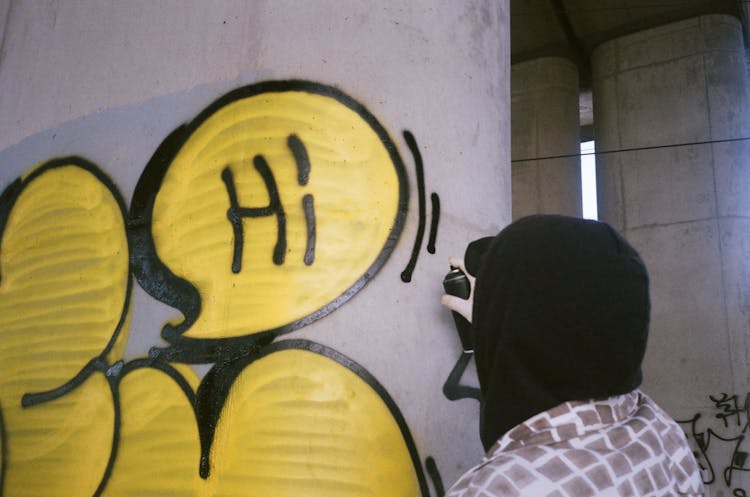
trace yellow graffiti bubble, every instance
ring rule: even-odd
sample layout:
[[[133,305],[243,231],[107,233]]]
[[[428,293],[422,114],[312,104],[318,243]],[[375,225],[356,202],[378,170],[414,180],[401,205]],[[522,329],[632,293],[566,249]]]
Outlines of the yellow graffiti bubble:
[[[119,385],[121,412],[119,447],[111,476],[106,484],[102,497],[139,497],[149,495],[164,497],[187,497],[207,495],[207,484],[200,477],[198,471],[200,445],[195,415],[188,397],[173,378],[158,369],[142,368],[130,372],[124,376]],[[178,367],[181,374],[194,389],[198,381],[194,373],[186,367]]]
[[[259,91],[231,94],[197,119],[160,181],[153,205],[151,229],[157,258],[173,273],[193,285],[200,295],[200,314],[183,336],[204,339],[235,337],[285,327],[308,317],[317,318],[350,297],[373,275],[390,251],[401,228],[406,199],[403,166],[385,130],[360,106],[334,91],[306,91],[306,86],[275,86]]]
[[[420,490],[414,463],[399,425],[381,396],[359,376],[338,362],[308,350],[287,349],[272,353],[248,365],[235,380],[219,420],[211,453],[212,496],[235,497],[250,495],[273,495],[279,497],[297,497],[303,488],[305,497],[358,497],[363,496],[418,497]]]
[[[3,485],[3,495],[17,497],[91,497],[102,480],[111,452],[114,427],[114,408],[110,389],[103,375],[96,373],[76,389],[57,399],[40,405],[24,408],[18,403],[3,403],[3,412],[8,448]]]
[[[40,169],[28,177],[23,189],[15,200],[2,233],[0,252],[0,399],[4,403],[18,403],[24,393],[45,391],[58,387],[73,377],[90,361],[105,351],[123,317],[129,290],[129,255],[122,208],[111,192],[89,168],[62,161]],[[124,347],[124,340],[115,343],[120,350]]]
[[[120,381],[121,423],[118,453],[102,496],[123,497],[149,495],[168,497],[237,497],[251,495],[298,496],[303,488],[305,497],[362,497],[367,496],[418,497],[422,495],[417,470],[401,426],[380,392],[347,366],[318,353],[306,349],[289,348],[274,351],[244,367],[232,384],[218,420],[211,450],[211,471],[205,480],[199,476],[200,445],[195,415],[186,390],[196,389],[197,379],[189,369],[180,367],[170,372],[146,367],[127,372]]]
[[[5,459],[4,457],[6,440],[5,431],[5,425],[2,412],[2,406],[0,406],[0,491],[2,491],[3,485],[3,479],[5,463]]]
[[[120,355],[124,347],[124,333],[113,339],[123,322],[129,290],[129,256],[122,205],[93,165],[81,159],[70,158],[51,161],[39,167],[14,184],[1,198],[0,207],[8,216],[1,219],[0,268],[0,396],[5,432],[4,495],[23,496],[91,496],[101,481],[111,450],[114,425],[114,408],[108,383],[102,375],[86,365],[103,354]],[[50,394],[34,406],[21,407],[26,394],[42,394]]]

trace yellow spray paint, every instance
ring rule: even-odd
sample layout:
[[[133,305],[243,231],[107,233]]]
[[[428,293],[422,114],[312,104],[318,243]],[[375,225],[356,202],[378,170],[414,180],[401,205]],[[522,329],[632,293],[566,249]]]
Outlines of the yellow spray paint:
[[[111,184],[84,161],[55,161],[38,167],[23,177],[23,188],[14,202],[0,241],[0,403],[5,432],[0,431],[7,452],[3,454],[3,496],[90,497],[100,488],[103,496],[224,497],[256,495],[323,497],[417,497],[422,493],[421,472],[410,437],[386,393],[347,362],[304,348],[278,347],[249,362],[230,385],[218,418],[210,453],[210,474],[206,480],[199,477],[200,439],[194,404],[199,381],[190,368],[146,361],[107,368],[123,357],[128,322],[122,322],[130,291],[128,243],[122,207]],[[319,312],[363,282],[392,240],[404,199],[404,179],[390,147],[361,112],[324,93],[289,91],[263,93],[226,102],[195,126],[174,157],[158,187],[150,225],[157,257],[165,266],[199,290],[202,311],[184,336],[200,340],[240,337],[289,325]],[[247,216],[248,211],[272,205],[275,194],[284,213],[286,244],[279,261],[273,258],[281,233],[278,215]],[[52,391],[78,375],[80,382],[42,402],[22,407],[25,394]],[[244,240],[238,257],[237,228],[231,218],[230,176]],[[300,146],[310,167],[301,178]],[[268,172],[275,188],[269,190]]]
[[[351,370],[324,356],[305,350],[288,349],[271,353],[247,366],[234,383],[218,425],[212,455],[215,496],[236,497],[247,495],[274,495],[280,497],[297,497],[303,488],[305,497],[361,497],[370,496],[415,497],[420,494],[414,467],[401,431],[392,414],[378,393]]]
[[[4,495],[18,497],[91,497],[102,480],[111,452],[114,429],[114,407],[108,383],[101,373],[97,373],[76,389],[60,398],[37,406],[25,408],[10,403],[4,410],[8,442],[8,465],[5,472]]]
[[[36,176],[29,176],[7,220],[0,249],[0,401],[7,438],[7,453],[4,490],[6,496],[56,496],[92,495],[101,480],[109,457],[113,433],[114,408],[109,387],[102,374],[96,373],[76,389],[55,400],[27,408],[20,406],[23,394],[48,391],[59,387],[75,376],[87,363],[105,350],[121,319],[128,289],[128,248],[121,208],[109,190],[88,170],[76,164],[63,163]],[[112,354],[122,356],[124,341],[118,341],[111,349]]]
[[[111,476],[104,490],[103,497],[140,497],[146,495],[157,495],[161,497],[196,497],[206,495],[207,484],[198,476],[198,465],[200,454],[199,439],[195,416],[189,399],[172,378],[163,372],[152,368],[141,368],[126,374],[120,383],[121,418],[120,445]],[[193,388],[197,388],[198,379],[193,371],[186,367],[179,367],[179,372]]]
[[[229,102],[200,123],[174,157],[154,202],[152,232],[158,257],[172,272],[196,286],[201,296],[201,314],[183,336],[192,338],[218,338],[235,337],[278,328],[304,318],[331,303],[361,279],[382,252],[396,220],[401,179],[380,136],[361,115],[330,96],[299,91],[261,93]],[[283,264],[274,263],[273,253],[280,236],[275,215],[241,218],[244,246],[241,251],[241,270],[233,272],[235,232],[227,215],[231,200],[222,174],[229,169],[239,208],[259,208],[270,205],[271,195],[255,164],[259,155],[266,162],[273,177],[286,218],[286,247]],[[290,135],[304,145],[310,164],[309,181],[301,185],[297,162],[289,145]],[[303,199],[308,194],[313,202],[315,235],[314,260],[305,262],[309,221],[304,214]]]
[[[244,369],[233,385],[221,414],[211,455],[212,469],[208,480],[201,479],[198,474],[199,443],[195,420],[187,397],[166,374],[152,369],[141,369],[128,373],[121,382],[122,424],[120,448],[113,472],[103,495],[115,497],[154,495],[165,497],[237,497],[249,495],[287,497],[362,497],[367,496],[418,497],[420,493],[414,466],[400,429],[391,412],[378,393],[351,370],[327,357],[305,350],[290,349],[274,352],[252,363]]]

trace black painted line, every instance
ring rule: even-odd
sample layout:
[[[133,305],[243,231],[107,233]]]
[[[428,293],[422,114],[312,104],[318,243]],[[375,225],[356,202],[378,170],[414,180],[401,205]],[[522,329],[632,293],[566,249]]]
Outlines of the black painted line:
[[[180,311],[184,317],[183,321],[176,325],[168,323],[162,328],[161,335],[167,340],[171,337],[178,337],[197,320],[201,310],[201,299],[197,288],[191,283],[175,275],[161,260],[156,253],[155,244],[151,230],[156,192],[160,186],[170,164],[187,137],[188,132],[187,127],[183,125],[171,132],[158,147],[142,172],[136,185],[131,201],[129,231],[133,241],[133,251],[131,255],[135,276],[141,287],[154,298]]]
[[[199,385],[196,395],[195,410],[198,428],[200,447],[199,475],[202,479],[206,479],[210,476],[211,468],[211,448],[222,411],[232,387],[236,379],[248,365],[255,361],[259,354],[260,349],[242,356],[237,356],[223,363],[218,363],[208,372]]]
[[[114,421],[111,452],[105,470],[98,486],[92,497],[100,497],[104,490],[111,476],[115,463],[119,449],[121,422],[121,405],[119,396],[118,379],[111,377],[106,377],[109,385],[112,396],[114,413]]]
[[[306,248],[304,256],[304,263],[309,266],[313,264],[315,257],[316,235],[316,222],[314,206],[314,200],[312,194],[305,194],[302,199],[303,209],[305,215],[307,235],[306,240]]]
[[[263,346],[275,339],[277,335],[276,331],[271,330],[244,336],[216,339],[201,339],[171,335],[167,335],[172,343],[166,347],[152,347],[149,351],[149,358],[158,359],[165,362],[174,362],[192,364],[218,363],[232,360],[237,357],[255,353]]]
[[[298,176],[298,183],[300,186],[304,186],[308,184],[310,174],[311,166],[308,154],[305,145],[296,134],[291,134],[287,140],[287,144],[293,155],[297,166]]]
[[[200,455],[198,472],[201,479],[206,479],[210,476],[211,468],[211,449],[221,413],[234,381],[244,368],[244,361],[236,361],[223,364],[216,364],[207,374],[200,383],[196,397],[196,406],[195,410],[198,427],[200,447]]]
[[[225,185],[230,201],[230,206],[227,211],[227,217],[232,226],[233,232],[233,257],[231,266],[232,272],[236,274],[241,271],[241,265],[242,253],[244,245],[244,232],[239,215],[237,214],[238,202],[235,185],[231,170],[228,166],[222,170],[221,177]]]
[[[433,484],[437,497],[443,497],[445,493],[443,482],[439,470],[435,461],[433,457],[428,456],[425,461],[426,470]]]
[[[24,184],[20,177],[6,187],[6,189],[0,195],[0,247],[2,247],[3,236],[9,217],[11,211],[24,187]],[[3,268],[0,265],[0,284],[2,284],[2,272]]]
[[[473,355],[473,352],[467,351],[463,351],[450,373],[446,381],[443,386],[443,394],[449,400],[453,401],[466,398],[472,398],[481,401],[481,392],[479,388],[465,386],[459,383]]]
[[[183,392],[193,408],[195,407],[195,393],[190,385],[180,372],[170,364],[158,358],[138,358],[130,361],[124,364],[118,375],[118,384],[131,372],[141,369],[152,369],[160,371],[170,377],[180,388]]]
[[[699,413],[696,413],[690,420],[674,420],[679,424],[690,424],[690,433],[697,443],[699,451],[693,451],[694,458],[699,461],[699,456],[703,456],[703,460],[705,460],[708,465],[707,469],[698,462],[700,469],[708,471],[709,479],[702,478],[703,483],[707,485],[714,484],[716,477],[716,473],[711,460],[706,453],[709,447],[710,439],[713,432],[709,427],[708,431],[708,441],[702,432],[698,432],[696,429],[697,421],[703,416]],[[683,432],[688,436],[684,429]]]
[[[436,242],[440,217],[440,199],[437,193],[433,192],[431,194],[431,221],[430,230],[427,248],[428,253],[435,254],[436,250]]]
[[[269,207],[276,216],[277,220],[277,241],[275,245],[273,256],[273,260],[276,265],[280,265],[284,263],[286,251],[286,216],[280,200],[279,194],[276,182],[272,172],[265,158],[261,154],[254,157],[254,165],[257,171],[261,174],[270,197],[269,202]]]
[[[102,372],[106,368],[106,364],[102,365],[102,357],[100,356],[88,362],[73,378],[63,384],[51,390],[40,392],[25,393],[22,397],[21,402],[22,407],[26,408],[55,400],[74,390],[86,381],[94,372],[98,371]]]
[[[422,158],[414,137],[412,133],[406,130],[403,133],[404,138],[411,152],[414,159],[416,170],[418,193],[419,220],[417,233],[409,262],[404,270],[401,274],[401,280],[406,283],[410,282],[416,265],[424,234],[425,228],[425,217],[426,203],[425,194],[424,175]]]
[[[253,160],[256,171],[261,175],[269,197],[269,205],[262,207],[239,207],[232,171],[228,166],[222,172],[221,178],[225,183],[230,201],[230,206],[227,212],[227,217],[233,227],[234,235],[234,250],[232,266],[232,271],[238,274],[241,270],[241,263],[244,247],[244,229],[241,217],[255,218],[275,215],[277,220],[277,241],[275,245],[272,259],[277,266],[284,263],[286,248],[286,216],[280,199],[276,181],[266,159],[261,155],[256,155]]]

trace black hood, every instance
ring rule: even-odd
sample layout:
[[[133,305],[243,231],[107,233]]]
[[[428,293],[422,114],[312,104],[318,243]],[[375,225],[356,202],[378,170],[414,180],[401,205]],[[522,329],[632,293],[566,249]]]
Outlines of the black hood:
[[[480,431],[483,444],[487,450],[509,429],[535,415],[566,401],[604,398],[633,391],[642,381],[641,365],[647,342],[650,308],[647,271],[639,255],[618,232],[605,223],[562,216],[536,215],[514,222],[494,237],[481,239],[470,244],[466,254],[467,270],[476,275],[473,315],[476,365],[483,399]]]

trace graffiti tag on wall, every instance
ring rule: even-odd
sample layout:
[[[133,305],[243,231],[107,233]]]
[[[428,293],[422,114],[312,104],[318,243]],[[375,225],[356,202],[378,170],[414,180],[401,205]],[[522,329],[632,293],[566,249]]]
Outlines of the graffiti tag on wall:
[[[213,360],[223,344],[252,343],[269,336],[289,332],[325,315],[354,295],[385,261],[400,233],[406,210],[407,194],[403,163],[387,133],[363,107],[332,88],[297,82],[271,82],[241,88],[219,99],[187,126],[178,129],[164,141],[145,170],[135,190],[131,210],[134,238],[134,267],[139,282],[151,295],[181,310],[186,320],[164,328],[163,337],[174,344],[168,355],[190,361]]]
[[[711,486],[730,489],[735,497],[746,497],[748,489],[743,483],[743,475],[750,472],[750,439],[746,439],[750,431],[750,393],[743,396],[735,394],[720,393],[709,397],[713,410],[709,413],[698,413],[689,419],[678,421],[683,427],[694,450],[694,454],[699,465],[704,483]]]
[[[49,160],[9,186],[0,198],[0,489],[2,495],[78,496],[121,495],[298,495],[301,487],[309,496],[429,496],[422,466],[405,420],[384,388],[360,365],[335,350],[307,340],[276,339],[325,316],[348,301],[382,268],[398,239],[406,216],[408,193],[403,163],[388,133],[363,106],[335,88],[302,81],[264,82],[235,90],[210,105],[190,123],[176,129],[162,142],[143,171],[128,210],[116,187],[96,165],[78,156]],[[152,349],[148,358],[122,361],[128,333],[133,276],[151,296],[181,311],[183,320],[166,324],[160,333],[169,345]],[[184,363],[208,363],[214,366],[201,381]],[[434,216],[428,250],[433,251],[438,216]],[[439,489],[439,476],[432,460],[427,466]],[[416,142],[411,136],[410,150],[418,158]],[[420,181],[420,205],[424,204],[423,177]],[[439,212],[439,201],[433,193],[433,212]]]

